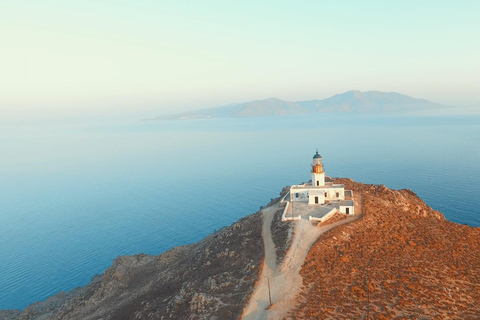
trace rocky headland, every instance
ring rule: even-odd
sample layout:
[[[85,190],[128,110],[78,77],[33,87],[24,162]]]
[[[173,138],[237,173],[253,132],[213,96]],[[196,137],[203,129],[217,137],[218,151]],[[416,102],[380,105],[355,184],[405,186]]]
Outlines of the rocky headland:
[[[367,185],[340,178],[341,183],[362,196],[363,218],[353,223],[340,226],[319,238],[308,253],[301,271],[304,287],[295,307],[290,314],[295,319],[335,319],[339,318],[356,319],[363,318],[370,319],[480,319],[480,229],[447,221],[441,213],[430,208],[410,190],[392,190],[382,186]]]
[[[141,255],[117,257],[112,266],[86,286],[67,293],[60,293],[42,302],[35,303],[22,310],[0,310],[0,319],[237,319],[241,318],[280,319],[480,319],[480,229],[447,221],[441,213],[430,208],[410,190],[391,190],[382,185],[366,185],[347,179],[335,179],[354,191],[356,217],[347,221],[346,216],[336,215],[318,227],[306,221],[282,222],[283,205],[278,198],[271,201],[264,209],[212,234],[196,244],[178,247],[157,256]],[[264,301],[264,275],[272,280],[272,305]],[[296,289],[287,287],[298,282]],[[282,195],[289,189],[284,188]]]

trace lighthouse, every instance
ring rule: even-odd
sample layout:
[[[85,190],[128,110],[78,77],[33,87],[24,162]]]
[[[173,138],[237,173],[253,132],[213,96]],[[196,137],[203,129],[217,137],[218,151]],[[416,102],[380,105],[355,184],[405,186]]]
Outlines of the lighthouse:
[[[298,185],[291,185],[289,193],[288,201],[286,197],[282,201],[288,202],[281,220],[294,220],[303,219],[323,221],[329,218],[336,212],[353,216],[354,212],[353,190],[345,190],[344,184],[338,184],[331,181],[325,181],[325,170],[322,157],[317,151],[313,157],[311,168],[311,174],[312,178],[311,183],[305,183]],[[296,216],[294,216],[293,202],[296,206]],[[288,213],[287,212],[291,212],[290,217]]]
[[[317,186],[315,187],[324,186],[325,184],[325,173],[323,165],[323,161],[321,156],[317,151],[313,158],[311,174],[312,174],[312,186]]]

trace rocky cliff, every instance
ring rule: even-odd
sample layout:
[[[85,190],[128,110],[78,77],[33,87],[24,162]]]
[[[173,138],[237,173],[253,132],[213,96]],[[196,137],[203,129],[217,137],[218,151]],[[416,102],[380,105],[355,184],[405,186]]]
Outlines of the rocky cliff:
[[[6,319],[152,319],[233,319],[239,317],[256,280],[263,255],[263,244],[261,236],[262,214],[256,213],[240,220],[236,223],[209,236],[199,243],[186,246],[177,247],[158,256],[143,255],[121,256],[114,261],[112,266],[105,271],[102,276],[80,291],[75,297],[68,299],[61,305],[44,302],[28,306],[22,313],[11,313]]]
[[[302,319],[480,319],[480,229],[452,223],[446,220],[441,213],[430,208],[410,190],[391,190],[384,186],[366,185],[346,179],[337,179],[337,183],[344,183],[347,189],[354,190],[358,205],[355,211],[362,215],[360,219],[334,228],[320,236],[308,252],[300,272],[304,283],[286,318]],[[259,277],[264,256],[264,246],[262,238],[262,212],[257,212],[207,237],[198,243],[175,248],[158,256],[140,255],[119,257],[103,275],[95,278],[88,286],[54,296],[43,302],[33,304],[22,311],[0,311],[0,319],[236,319],[240,318]],[[290,224],[280,221],[282,209],[278,209],[272,221],[271,230],[277,256],[280,263],[289,247],[292,229]],[[333,220],[340,220],[342,216],[335,216]],[[276,308],[274,300],[272,309]]]

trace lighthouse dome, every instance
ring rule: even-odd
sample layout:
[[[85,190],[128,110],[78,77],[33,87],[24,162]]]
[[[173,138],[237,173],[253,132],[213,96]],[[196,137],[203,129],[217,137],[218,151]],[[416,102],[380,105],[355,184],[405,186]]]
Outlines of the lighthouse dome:
[[[316,153],[313,157],[313,159],[315,159],[322,158],[320,154],[319,154],[317,150]]]

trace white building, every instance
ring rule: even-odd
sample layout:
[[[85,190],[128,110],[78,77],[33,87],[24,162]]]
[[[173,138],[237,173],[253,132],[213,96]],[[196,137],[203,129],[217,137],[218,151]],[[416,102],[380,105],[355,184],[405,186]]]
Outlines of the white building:
[[[312,176],[312,180],[311,184],[293,185],[290,189],[290,199],[285,199],[286,201],[295,202],[304,202],[313,207],[317,206],[320,207],[328,206],[329,208],[336,207],[339,212],[352,215],[354,214],[353,191],[349,190],[345,190],[343,184],[334,184],[330,182],[325,183],[325,172],[321,155],[317,151],[313,158],[312,168],[311,172]]]

